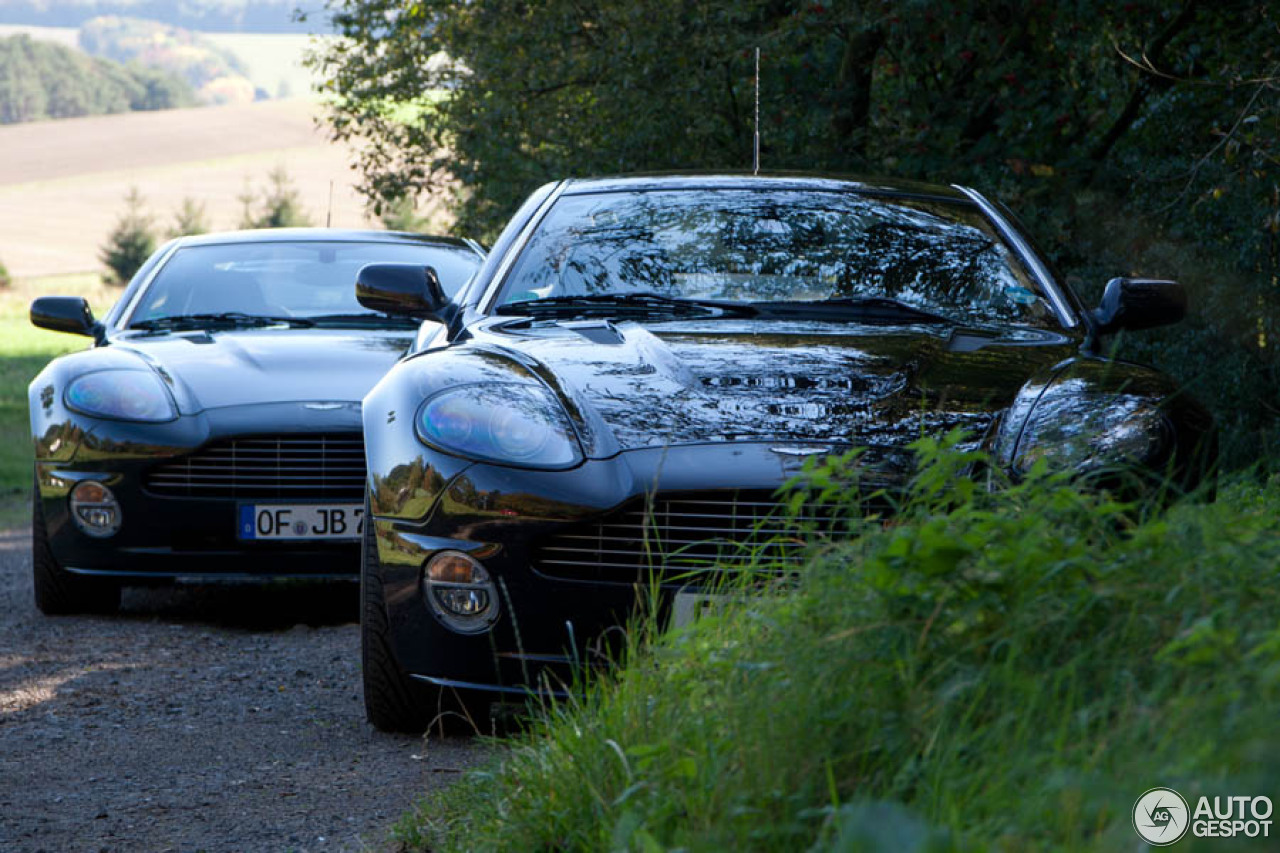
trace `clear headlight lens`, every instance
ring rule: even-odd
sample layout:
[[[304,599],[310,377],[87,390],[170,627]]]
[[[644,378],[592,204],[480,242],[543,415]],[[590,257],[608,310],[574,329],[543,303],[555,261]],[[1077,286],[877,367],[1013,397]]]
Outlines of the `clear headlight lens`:
[[[505,383],[468,385],[443,391],[427,400],[420,409],[416,421],[418,436],[427,444],[449,453],[466,457],[531,468],[566,468],[578,463],[582,456],[571,426],[554,396],[541,386]]]
[[[1095,400],[1043,398],[1037,405],[1019,441],[1017,464],[1021,470],[1028,470],[1043,458],[1053,470],[1086,470],[1111,465],[1150,464],[1162,453],[1165,443],[1164,417],[1146,398],[1129,395],[1118,395],[1100,407]]]
[[[107,486],[97,481],[88,480],[79,482],[72,490],[69,499],[73,521],[82,532],[94,538],[107,538],[118,532],[121,524],[121,509],[115,496]]]
[[[68,407],[83,414],[119,420],[147,422],[163,422],[176,418],[177,413],[168,392],[159,378],[152,373],[139,370],[111,369],[84,375],[72,381],[66,390],[64,399]]]
[[[435,555],[426,565],[423,578],[423,593],[430,609],[445,626],[460,633],[473,634],[488,630],[500,615],[497,591],[488,573],[481,564],[466,554],[456,551],[444,551]]]

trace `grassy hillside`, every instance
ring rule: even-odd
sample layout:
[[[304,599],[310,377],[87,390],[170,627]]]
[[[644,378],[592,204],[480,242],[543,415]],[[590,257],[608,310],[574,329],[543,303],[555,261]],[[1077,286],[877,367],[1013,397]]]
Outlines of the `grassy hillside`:
[[[955,458],[929,450],[913,503],[893,527],[868,522],[861,539],[816,551],[798,586],[746,595],[688,629],[644,644],[645,626],[633,629],[631,662],[614,677],[596,681],[582,701],[555,707],[487,769],[424,804],[399,827],[399,838],[413,850],[798,850],[903,853],[956,850],[1145,850],[1130,824],[1132,804],[1148,788],[1170,785],[1194,803],[1200,795],[1274,795],[1280,784],[1280,738],[1273,724],[1280,714],[1280,479],[1232,482],[1213,505],[1192,500],[1138,523],[1135,512],[1049,480],[990,494],[958,477]],[[1186,838],[1179,849],[1272,850],[1275,839],[1206,841]]]
[[[204,39],[235,55],[242,65],[253,84],[273,97],[305,97],[310,93],[313,76],[302,64],[302,58],[314,41],[330,37],[295,33],[221,32],[203,32]],[[27,35],[34,40],[58,44],[71,48],[79,48],[79,29],[72,27],[53,27],[0,24],[0,38],[21,34]]]
[[[24,34],[0,39],[0,124],[7,124],[144,110],[170,109],[194,104],[196,98],[190,87],[179,78],[166,72],[131,64],[125,65],[107,58],[88,56],[80,51],[59,44],[35,40]]]
[[[323,24],[323,15],[315,8],[309,22],[294,21],[294,10],[305,5],[291,0],[184,0],[178,3],[171,0],[4,0],[2,13],[6,20],[16,24],[37,25],[53,28],[77,27],[88,19],[102,15],[120,15],[151,19],[186,28],[205,31],[265,33],[306,33]]]

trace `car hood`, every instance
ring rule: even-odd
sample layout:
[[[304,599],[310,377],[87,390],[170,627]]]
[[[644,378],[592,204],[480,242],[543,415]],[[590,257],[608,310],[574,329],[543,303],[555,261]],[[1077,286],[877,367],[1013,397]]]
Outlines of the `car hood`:
[[[626,449],[707,442],[756,441],[898,448],[923,435],[961,428],[983,436],[1028,380],[1070,356],[1076,342],[1061,334],[1027,329],[981,330],[939,325],[879,326],[763,320],[719,320],[650,325],[605,322],[495,323],[479,329],[470,343],[462,345],[510,361],[517,372],[532,374],[556,391],[578,426],[590,457],[599,458]]]
[[[328,402],[357,403],[413,343],[413,330],[307,329],[248,329],[228,331],[203,331],[166,334],[135,334],[113,340],[112,349],[127,351],[143,360],[167,382],[183,415],[220,407],[288,402]]]

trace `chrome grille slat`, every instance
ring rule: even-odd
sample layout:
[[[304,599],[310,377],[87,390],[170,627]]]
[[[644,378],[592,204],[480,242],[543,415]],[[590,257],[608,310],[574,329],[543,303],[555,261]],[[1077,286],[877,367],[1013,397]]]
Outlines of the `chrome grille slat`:
[[[533,566],[545,575],[570,579],[623,583],[636,583],[652,570],[674,578],[690,571],[731,570],[757,563],[794,566],[802,560],[809,531],[828,533],[835,527],[831,518],[812,507],[802,507],[794,519],[768,491],[736,491],[658,495],[643,503],[631,504],[600,518],[552,532],[533,545]]]
[[[312,495],[328,500],[359,501],[364,496],[365,472],[362,438],[357,434],[262,436],[227,439],[206,446],[185,457],[162,463],[149,471],[145,479],[145,488],[154,494],[168,496],[221,497],[243,499],[300,498]]]

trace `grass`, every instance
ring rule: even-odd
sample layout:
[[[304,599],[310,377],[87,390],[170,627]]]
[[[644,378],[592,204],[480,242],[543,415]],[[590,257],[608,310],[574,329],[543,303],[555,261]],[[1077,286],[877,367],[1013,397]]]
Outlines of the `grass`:
[[[581,700],[551,707],[489,767],[425,801],[397,827],[398,842],[413,850],[762,850],[875,851],[1143,849],[1131,825],[1132,804],[1148,788],[1170,785],[1194,804],[1199,796],[1274,794],[1280,784],[1280,624],[1280,478],[1243,477],[1225,485],[1215,504],[1188,498],[1165,512],[1127,507],[1042,474],[1019,486],[989,492],[960,475],[967,459],[927,441],[911,501],[891,526],[868,522],[859,538],[816,550],[796,588],[752,595],[683,631],[661,634],[650,621],[633,627],[628,662],[613,675],[594,680]],[[1223,850],[1267,849],[1273,839],[1216,841]],[[1215,842],[1187,837],[1182,849],[1211,849]]]
[[[33,457],[27,405],[27,386],[39,371],[56,355],[87,347],[88,339],[41,330],[30,325],[27,314],[30,301],[37,296],[48,294],[85,296],[98,315],[104,312],[119,292],[105,287],[95,274],[83,274],[34,279],[18,279],[10,288],[0,289],[0,530],[26,525],[29,512],[28,496],[31,484]]]

